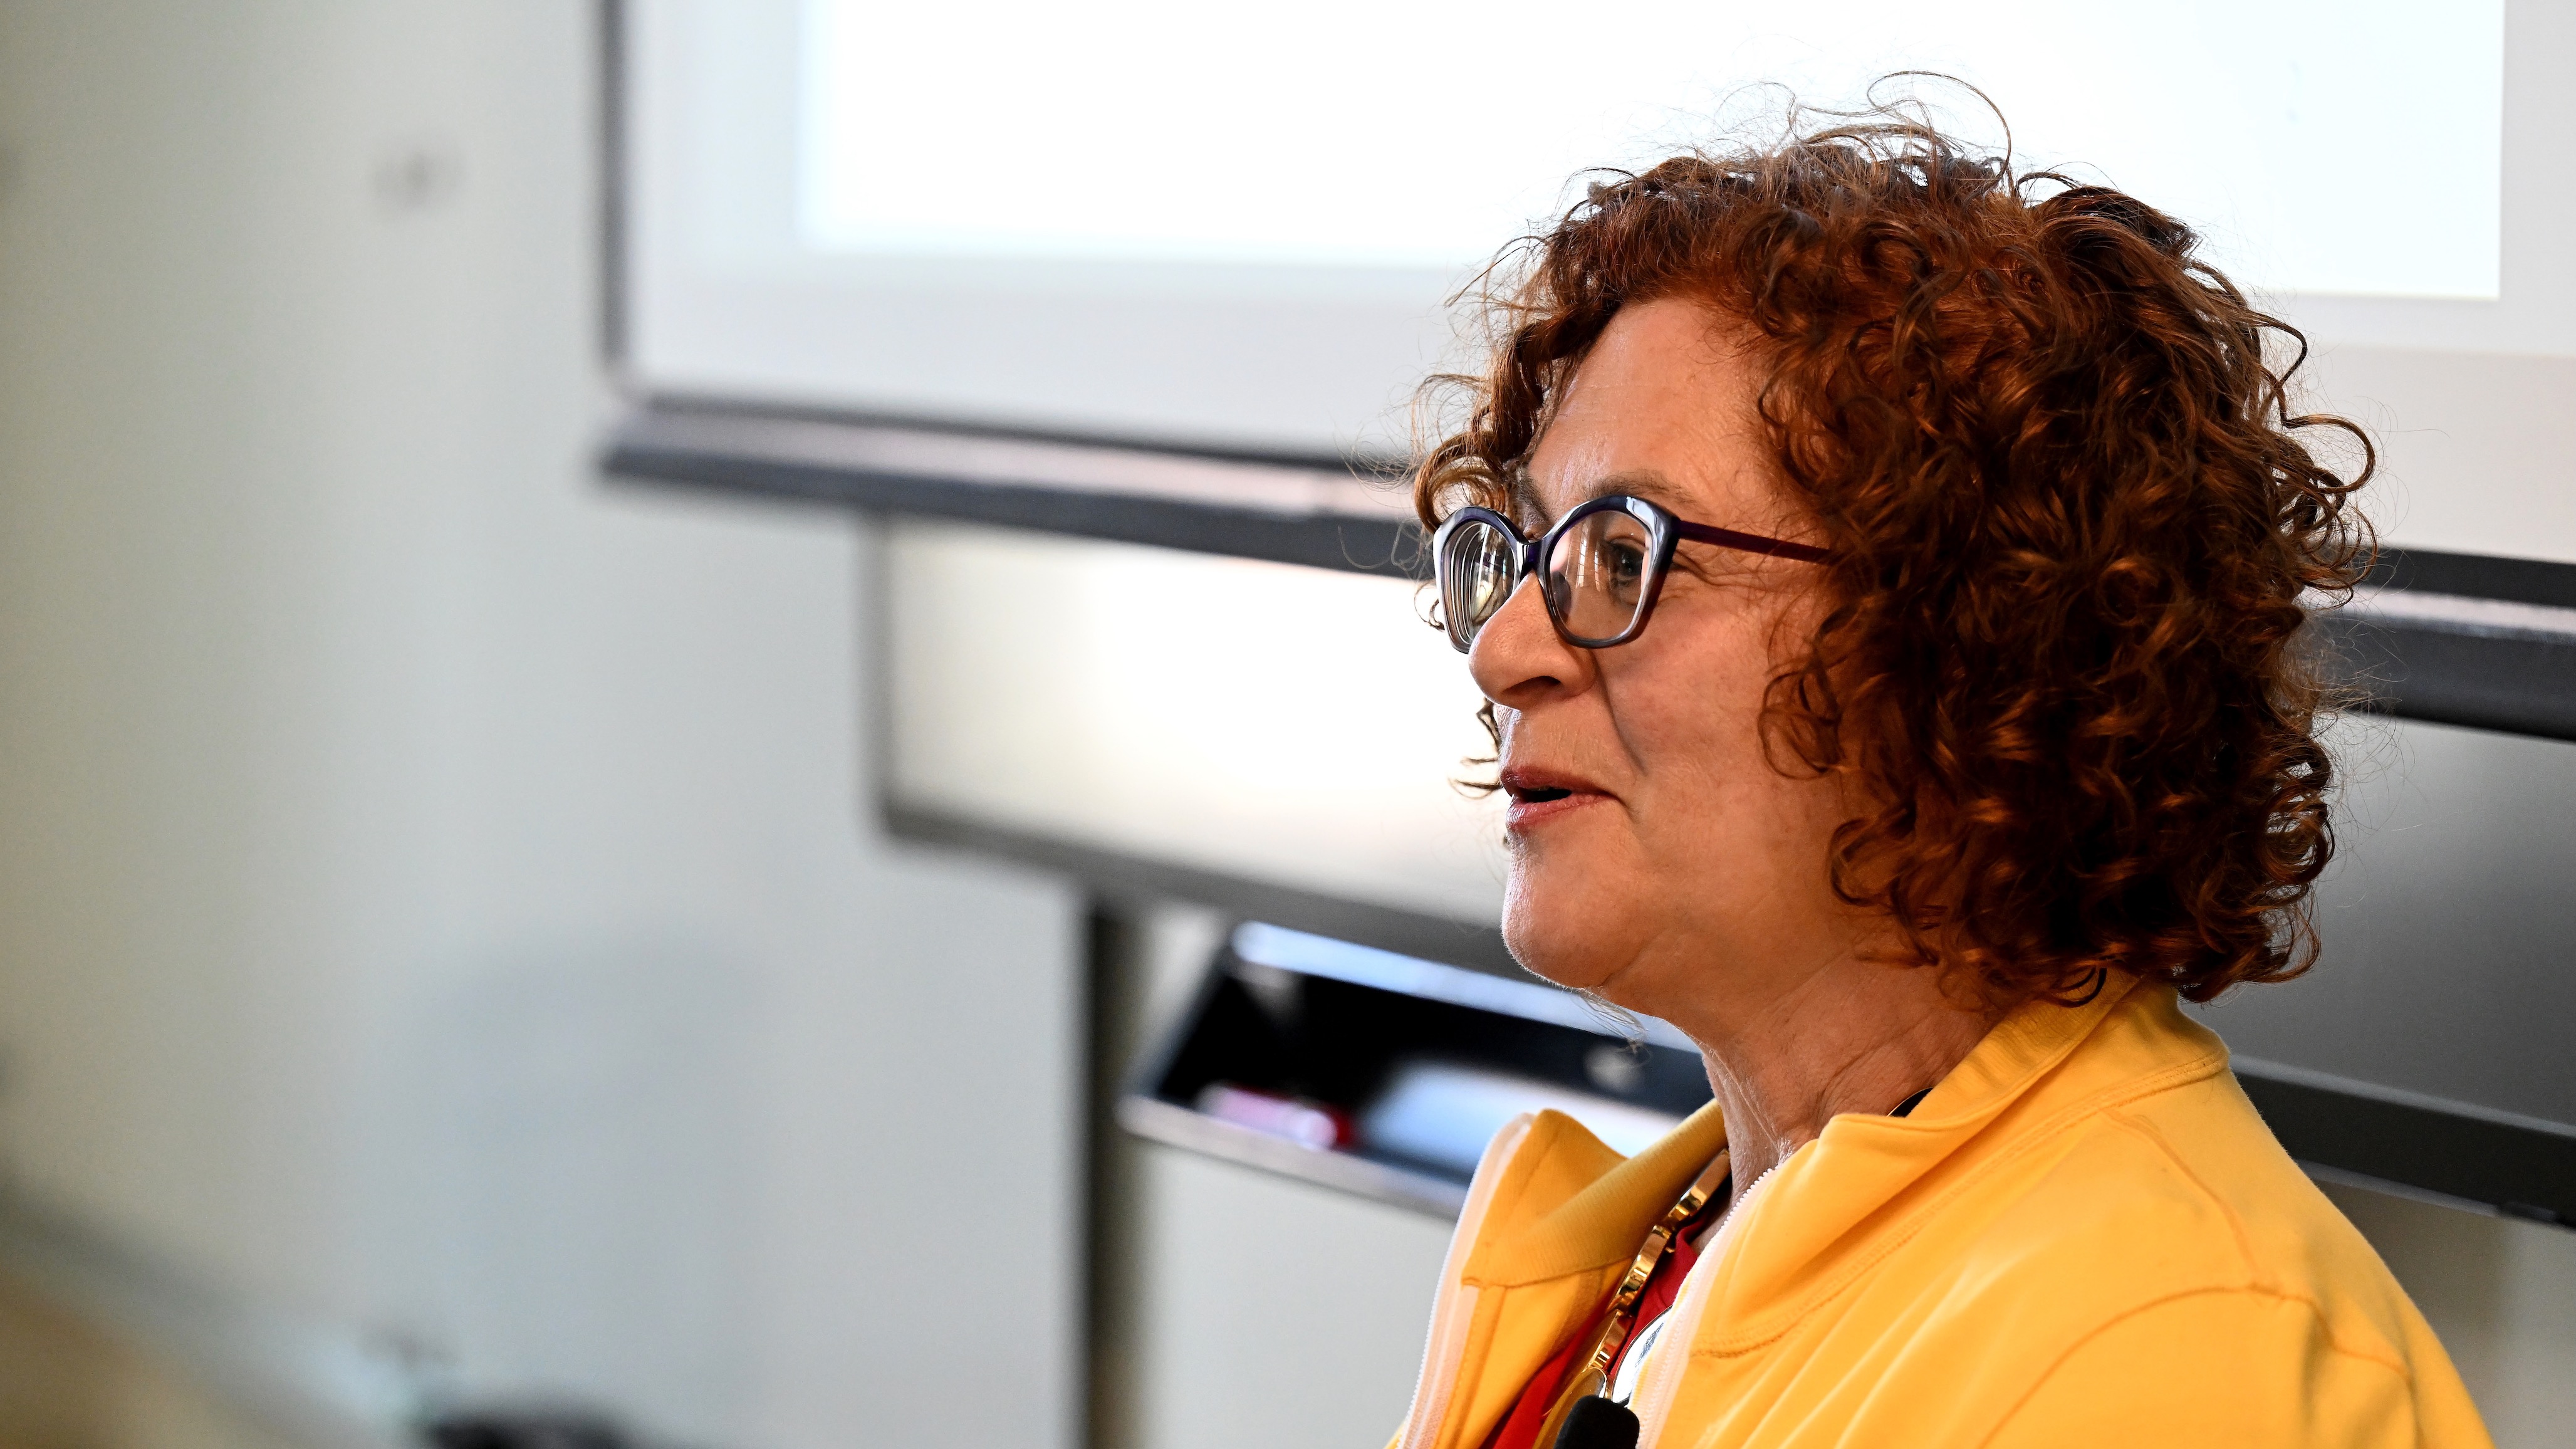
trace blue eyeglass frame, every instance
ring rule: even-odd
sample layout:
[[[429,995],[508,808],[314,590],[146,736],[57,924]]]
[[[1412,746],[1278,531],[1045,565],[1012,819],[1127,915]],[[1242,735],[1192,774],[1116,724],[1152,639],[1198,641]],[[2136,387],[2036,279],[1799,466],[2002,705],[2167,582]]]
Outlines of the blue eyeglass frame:
[[[1639,588],[1639,602],[1627,626],[1615,635],[1597,638],[1573,634],[1552,591],[1542,585],[1541,599],[1560,638],[1577,647],[1598,650],[1631,641],[1643,631],[1653,611],[1679,541],[1692,540],[1747,553],[1809,563],[1831,562],[1832,551],[1811,545],[1681,519],[1666,508],[1634,495],[1610,494],[1579,503],[1536,539],[1525,538],[1507,516],[1485,507],[1463,507],[1444,520],[1432,539],[1436,591],[1442,602],[1443,625],[1456,650],[1469,653],[1484,621],[1468,623],[1454,617],[1447,604],[1453,593],[1449,545],[1453,537],[1471,522],[1492,527],[1516,545],[1508,554],[1512,566],[1501,595],[1505,605],[1529,575],[1543,572],[1544,561],[1565,534],[1584,519],[1603,512],[1622,512],[1644,525],[1648,533],[1647,569]]]

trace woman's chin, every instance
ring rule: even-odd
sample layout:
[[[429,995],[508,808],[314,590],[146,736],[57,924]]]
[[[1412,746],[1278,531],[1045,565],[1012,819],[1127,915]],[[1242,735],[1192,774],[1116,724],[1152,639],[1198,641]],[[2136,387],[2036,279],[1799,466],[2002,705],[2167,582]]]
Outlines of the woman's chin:
[[[1506,946],[1521,966],[1546,980],[1571,989],[1597,990],[1617,969],[1624,959],[1618,938],[1624,934],[1613,921],[1604,921],[1598,900],[1587,903],[1580,892],[1554,891],[1516,871],[1506,897],[1502,926]]]

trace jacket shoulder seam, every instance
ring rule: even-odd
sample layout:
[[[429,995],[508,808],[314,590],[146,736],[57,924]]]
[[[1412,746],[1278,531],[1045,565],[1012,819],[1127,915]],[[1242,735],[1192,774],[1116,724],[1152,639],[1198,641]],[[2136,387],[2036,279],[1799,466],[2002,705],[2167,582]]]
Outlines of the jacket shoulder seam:
[[[2112,1126],[2142,1140],[2190,1184],[2198,1195],[2219,1213],[2228,1226],[2251,1286],[2278,1291],[2277,1281],[2254,1248],[2250,1234],[2239,1212],[2208,1184],[2173,1145],[2154,1126],[2126,1110],[2130,1102],[2106,1109],[2103,1115]]]
[[[2155,1125],[2116,1108],[2105,1114],[2115,1125],[2150,1142],[2223,1217],[2233,1234],[2248,1278],[2245,1291],[2262,1293],[2309,1305],[2324,1330],[2329,1344],[2336,1352],[2380,1362],[2370,1350],[2345,1343],[2315,1295],[2300,1292],[2283,1284],[2265,1259],[2255,1249],[2241,1214],[2198,1175]],[[2394,1365],[2406,1373],[2401,1360]]]
[[[1989,1445],[2076,1354],[2104,1334],[2134,1318],[2196,1297],[2245,1297],[2298,1305],[2323,1329],[2328,1350],[2340,1357],[2389,1371],[2411,1388],[2415,1377],[2409,1364],[2345,1346],[2337,1340],[2322,1308],[2312,1296],[2250,1285],[2238,1287],[2204,1287],[2165,1294],[2119,1311],[2070,1341],[2016,1398],[1978,1442],[1980,1446]]]

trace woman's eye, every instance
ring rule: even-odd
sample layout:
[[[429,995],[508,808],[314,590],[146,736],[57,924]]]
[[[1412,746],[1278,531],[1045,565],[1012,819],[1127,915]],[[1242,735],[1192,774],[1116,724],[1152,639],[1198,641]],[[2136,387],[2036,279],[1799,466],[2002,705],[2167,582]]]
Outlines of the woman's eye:
[[[1603,550],[1606,580],[1614,589],[1624,593],[1631,593],[1640,585],[1645,569],[1644,549],[1626,542],[1613,542]]]

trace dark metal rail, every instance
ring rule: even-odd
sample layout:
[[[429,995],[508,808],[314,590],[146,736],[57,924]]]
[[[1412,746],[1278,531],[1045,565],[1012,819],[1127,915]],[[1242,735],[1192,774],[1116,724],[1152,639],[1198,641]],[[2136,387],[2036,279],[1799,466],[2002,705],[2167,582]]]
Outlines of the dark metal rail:
[[[1327,568],[1412,576],[1421,568],[1421,538],[1391,466],[1327,458],[1176,450],[1129,442],[959,428],[686,399],[658,399],[639,405],[612,430],[600,462],[611,475],[831,503],[868,511],[959,520]],[[2372,709],[2411,719],[2576,741],[2576,564],[2419,551],[2390,554],[2354,606],[2322,616],[2340,676]]]

